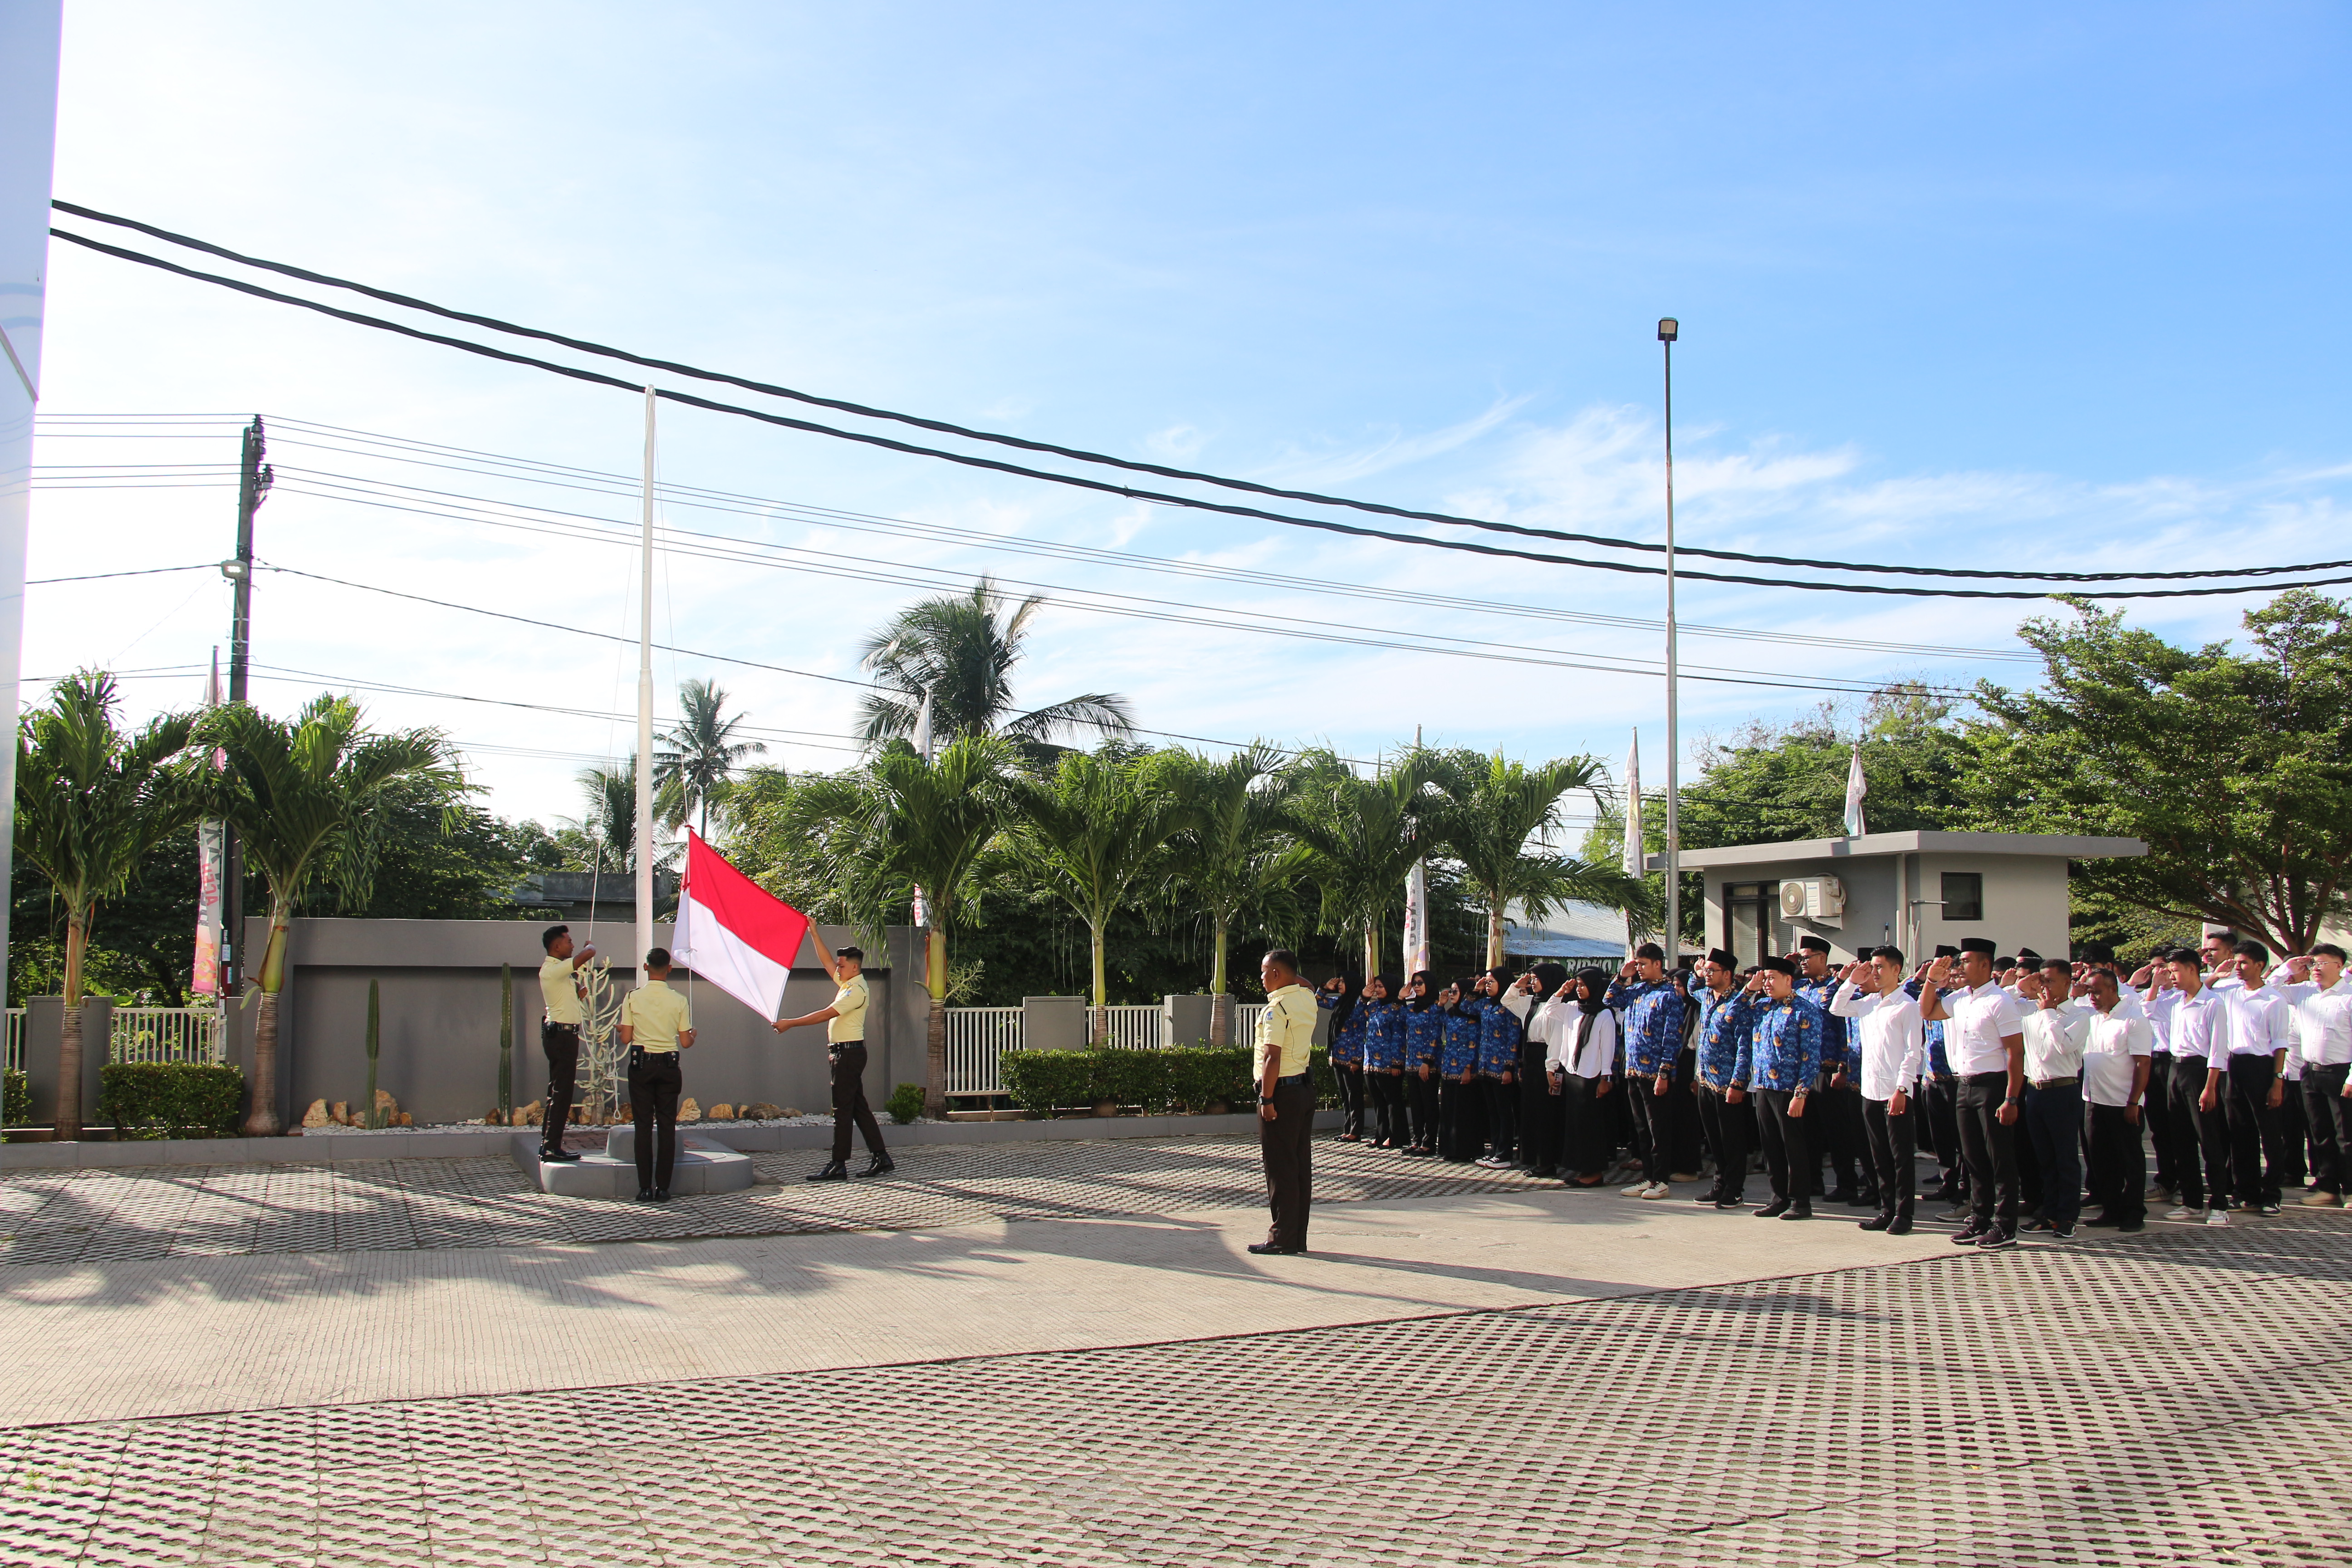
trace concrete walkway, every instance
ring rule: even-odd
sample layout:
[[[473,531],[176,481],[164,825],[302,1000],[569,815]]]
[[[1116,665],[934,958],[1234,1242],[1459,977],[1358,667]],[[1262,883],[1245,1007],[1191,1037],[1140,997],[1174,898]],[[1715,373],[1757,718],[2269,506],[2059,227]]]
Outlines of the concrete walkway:
[[[1319,1207],[1309,1258],[1258,1258],[1243,1250],[1265,1233],[1262,1208],[984,1224],[952,1228],[488,1248],[325,1252],[74,1263],[0,1269],[0,1426],[836,1369],[1024,1351],[1067,1350],[1401,1319],[1752,1280],[1954,1255],[1940,1225],[1899,1240],[1859,1231],[1846,1210],[1799,1225],[1697,1207],[1684,1195],[1652,1203],[1548,1188]],[[2145,1245],[2153,1236],[2068,1247]]]

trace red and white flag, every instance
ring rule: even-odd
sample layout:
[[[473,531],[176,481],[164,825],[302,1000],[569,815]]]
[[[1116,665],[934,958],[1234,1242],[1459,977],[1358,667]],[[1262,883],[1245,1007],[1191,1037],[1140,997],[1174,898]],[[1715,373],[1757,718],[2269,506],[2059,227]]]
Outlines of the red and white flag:
[[[811,923],[806,916],[761,888],[688,828],[687,863],[673,935],[674,957],[695,973],[771,1021],[778,1016],[789,973]]]

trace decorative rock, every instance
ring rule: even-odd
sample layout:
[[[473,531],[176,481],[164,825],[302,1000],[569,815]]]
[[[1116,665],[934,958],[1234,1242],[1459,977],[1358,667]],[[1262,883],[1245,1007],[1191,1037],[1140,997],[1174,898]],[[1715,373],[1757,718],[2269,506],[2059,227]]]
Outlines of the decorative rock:
[[[375,1091],[373,1100],[374,1121],[380,1125],[398,1125],[402,1117],[395,1099],[388,1090],[379,1089]]]
[[[709,1113],[711,1120],[718,1121],[730,1121],[735,1119],[737,1114],[736,1108],[729,1102],[718,1102],[711,1107]]]
[[[325,1100],[313,1100],[301,1119],[301,1126],[307,1129],[322,1128],[331,1123]]]
[[[544,1109],[540,1101],[534,1100],[516,1111],[516,1126],[541,1126]]]
[[[696,1100],[691,1097],[682,1099],[677,1110],[677,1120],[681,1123],[696,1121],[701,1119],[701,1110]]]
[[[330,1120],[336,1124],[348,1126],[353,1124],[349,1107],[348,1102],[337,1101],[331,1103],[328,1109]]]
[[[781,1118],[789,1120],[800,1118],[804,1113],[796,1108],[785,1107],[781,1112]]]
[[[762,1121],[776,1120],[782,1113],[777,1106],[769,1102],[755,1102],[740,1109],[740,1115],[746,1120]]]
[[[397,1125],[406,1127],[414,1125],[412,1112],[402,1111],[397,1114]]]
[[[619,1106],[615,1113],[614,1121],[616,1125],[626,1123],[634,1124],[633,1105],[625,1102]]]

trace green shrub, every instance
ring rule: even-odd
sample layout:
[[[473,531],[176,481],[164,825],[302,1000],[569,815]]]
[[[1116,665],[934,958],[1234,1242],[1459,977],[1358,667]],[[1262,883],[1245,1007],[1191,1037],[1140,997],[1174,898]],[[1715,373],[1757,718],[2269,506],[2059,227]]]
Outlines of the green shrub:
[[[100,1068],[100,1118],[112,1122],[121,1137],[208,1138],[235,1136],[244,1089],[243,1075],[237,1068],[182,1063],[108,1063]]]
[[[1091,1054],[1097,1058],[1094,1079],[1097,1099],[1112,1100],[1122,1106],[1136,1106],[1143,1115],[1159,1114],[1168,1109],[1171,1090],[1171,1065],[1168,1055],[1163,1051],[1107,1048]]]
[[[0,1078],[0,1125],[25,1126],[30,1123],[32,1113],[28,1078],[25,1071],[8,1068]]]
[[[921,1086],[908,1081],[898,1085],[887,1100],[885,1110],[898,1125],[911,1124],[919,1119],[923,1110],[924,1093]]]
[[[1335,1072],[1331,1067],[1328,1048],[1315,1047],[1310,1050],[1310,1080],[1317,1093],[1318,1108],[1333,1108],[1341,1104]]]
[[[1255,1089],[1249,1079],[1253,1054],[1251,1048],[1196,1047],[1166,1051],[1171,1084],[1171,1109],[1192,1114],[1204,1113],[1210,1104],[1221,1101],[1234,1109],[1244,1108],[1255,1100]]]
[[[1008,1092],[1017,1104],[1042,1119],[1052,1117],[1059,1108],[1090,1106],[1097,1097],[1093,1091],[1097,1053],[1091,1051],[1047,1051],[1023,1049],[1003,1051],[1001,1058],[1001,1074]]]

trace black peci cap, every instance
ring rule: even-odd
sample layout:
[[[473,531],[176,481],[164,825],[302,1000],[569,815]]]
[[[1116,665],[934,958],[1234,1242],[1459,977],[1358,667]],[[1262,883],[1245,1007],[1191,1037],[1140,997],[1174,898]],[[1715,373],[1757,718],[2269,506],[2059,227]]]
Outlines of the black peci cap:
[[[1808,933],[1801,936],[1799,944],[1801,950],[1827,954],[1832,951],[1831,945],[1825,939],[1816,935]]]
[[[1976,953],[1990,958],[1997,954],[1996,945],[1989,939],[1979,937],[1963,938],[1958,947],[1961,953]]]
[[[1768,954],[1761,959],[1758,966],[1761,970],[1791,977],[1795,976],[1797,970],[1793,963],[1785,957],[1775,954]]]
[[[1727,949],[1716,948],[1709,951],[1706,956],[1708,961],[1727,970],[1737,972],[1739,967],[1736,956]]]

